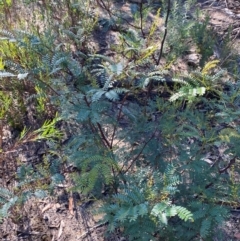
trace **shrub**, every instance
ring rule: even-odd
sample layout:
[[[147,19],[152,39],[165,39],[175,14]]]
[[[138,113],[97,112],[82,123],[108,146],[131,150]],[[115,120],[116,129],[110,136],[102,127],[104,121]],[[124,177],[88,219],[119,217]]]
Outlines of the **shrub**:
[[[234,206],[239,192],[238,185],[233,176],[238,170],[239,160],[239,130],[238,126],[239,106],[239,81],[226,80],[226,71],[217,66],[219,61],[208,61],[212,51],[213,42],[208,33],[208,19],[198,22],[198,9],[191,18],[187,16],[191,8],[191,0],[181,4],[163,1],[161,11],[143,2],[131,5],[133,14],[133,22],[126,22],[121,14],[117,14],[111,10],[111,1],[106,2],[99,0],[96,6],[107,12],[105,32],[109,27],[119,32],[121,46],[111,46],[114,57],[94,53],[89,43],[98,21],[97,13],[89,10],[93,3],[89,1],[83,4],[63,0],[57,7],[61,16],[66,16],[60,27],[58,13],[53,11],[53,1],[45,1],[36,18],[42,17],[45,29],[41,31],[36,25],[29,31],[1,31],[1,77],[10,79],[20,99],[20,86],[32,86],[28,100],[34,99],[36,112],[39,116],[43,116],[40,127],[28,132],[23,126],[18,143],[44,139],[48,139],[50,154],[45,156],[44,163],[35,170],[30,166],[20,165],[18,171],[19,192],[13,192],[1,187],[1,218],[6,217],[11,207],[28,196],[52,193],[55,183],[64,181],[63,163],[75,167],[70,175],[73,185],[68,191],[80,192],[87,201],[101,199],[102,205],[98,211],[104,213],[103,223],[108,223],[108,232],[119,230],[130,240],[186,240],[211,239],[215,227],[227,218],[228,209]],[[200,72],[195,66],[187,75],[172,76],[170,67],[189,47],[189,43],[195,43],[202,55]],[[15,104],[12,96],[1,92],[0,99],[4,104],[0,113],[5,118],[17,113],[16,106],[25,106],[25,102]],[[60,120],[66,123],[66,132],[70,132],[70,139],[59,146],[55,141],[62,138],[62,134],[55,128],[59,119],[53,115],[57,110],[60,116]],[[169,31],[165,31],[163,36],[158,27],[160,13],[166,19],[165,24]],[[156,13],[156,19],[150,25],[150,32],[146,31],[145,23],[151,13]],[[165,56],[166,66],[158,65],[158,56]],[[27,176],[32,183],[24,182]],[[122,21],[130,28],[123,28]],[[51,109],[49,118],[47,107]],[[49,181],[41,183],[41,179]],[[5,83],[4,91],[8,88]]]

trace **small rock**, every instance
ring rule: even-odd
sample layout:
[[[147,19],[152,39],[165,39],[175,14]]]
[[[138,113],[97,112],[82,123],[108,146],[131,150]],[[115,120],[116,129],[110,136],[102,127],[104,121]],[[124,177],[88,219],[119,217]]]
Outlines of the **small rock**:
[[[199,64],[200,58],[199,54],[193,53],[188,55],[185,57],[186,62],[187,60],[188,65],[198,66]]]

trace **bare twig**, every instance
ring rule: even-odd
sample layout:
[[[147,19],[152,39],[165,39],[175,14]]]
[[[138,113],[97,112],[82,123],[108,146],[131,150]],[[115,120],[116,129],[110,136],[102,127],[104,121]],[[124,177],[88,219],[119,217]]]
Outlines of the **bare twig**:
[[[3,119],[0,119],[0,149],[2,149],[3,143]]]
[[[127,173],[129,169],[130,169],[140,156],[147,145],[153,138],[155,136],[156,130],[152,133],[152,134],[150,138],[146,141],[139,152],[132,161],[131,163],[123,173],[123,174]],[[121,169],[121,173],[123,168],[123,166]]]
[[[160,61],[162,57],[164,44],[166,39],[167,33],[167,26],[170,13],[171,5],[171,0],[168,0],[167,14],[166,17],[164,25],[165,29],[164,35],[161,43],[161,47],[158,59],[156,64],[159,65]]]
[[[88,229],[89,230],[84,233],[79,237],[78,236],[79,240],[81,240],[87,236],[96,229],[103,226],[107,224],[109,222],[106,222],[99,224],[92,227]]]
[[[96,127],[91,123],[89,123],[94,134],[95,133],[98,131],[95,129],[98,129],[100,133],[100,137],[102,138],[100,138],[104,145],[105,146],[110,149],[112,149],[111,146],[111,145],[104,133],[101,126],[99,122],[97,122],[97,127]],[[84,96],[84,100],[86,103],[88,107],[90,107],[90,103],[88,101],[86,96]]]
[[[104,133],[100,124],[100,123],[97,122],[97,125],[100,132],[102,138],[109,149],[113,149],[111,147],[111,145]]]
[[[218,170],[220,172],[218,173],[223,173],[229,169],[235,162],[235,158],[234,158],[230,160],[226,167],[223,168]]]
[[[140,5],[140,27],[143,38],[145,38],[145,35],[143,29],[143,0],[141,0]]]
[[[117,117],[117,122],[119,122],[122,112],[122,109],[125,102],[127,98],[128,94],[128,92],[124,97],[120,105],[119,111]],[[115,125],[114,127],[113,134],[111,140],[110,144],[111,142],[111,150],[113,147],[113,143],[117,127]]]
[[[111,13],[109,2],[107,7],[106,3],[102,0],[97,0],[97,4],[103,9],[106,10],[109,15],[110,18],[112,18],[112,11]]]
[[[99,6],[100,7],[108,12],[108,14],[110,17],[111,19],[114,15],[114,17],[117,17],[121,19],[122,20],[123,20],[129,25],[137,29],[141,29],[142,28],[131,23],[130,22],[127,18],[122,17],[122,16],[120,17],[112,12],[109,7],[106,6],[102,0],[97,0],[97,3]]]

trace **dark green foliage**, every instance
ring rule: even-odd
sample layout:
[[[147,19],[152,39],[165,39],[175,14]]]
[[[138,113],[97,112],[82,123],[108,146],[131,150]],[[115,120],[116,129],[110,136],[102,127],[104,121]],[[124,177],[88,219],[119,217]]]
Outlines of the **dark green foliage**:
[[[190,203],[189,208],[191,207],[192,210],[198,210],[193,212],[194,223],[183,223],[182,227],[176,228],[175,230],[177,233],[179,238],[186,238],[187,240],[191,240],[196,237],[200,237],[204,239],[210,238],[214,233],[214,227],[216,227],[222,223],[227,217],[228,211],[222,207],[217,206],[208,204],[200,203],[196,202]]]
[[[167,54],[167,59],[171,61],[172,60],[177,58],[182,55],[184,51],[188,51],[190,45],[191,39],[193,36],[192,32],[196,27],[197,22],[196,22],[195,18],[196,18],[195,14],[196,13],[191,11],[192,6],[194,5],[196,1],[194,0],[190,0],[186,1],[174,1],[170,2],[172,3],[169,22],[168,24],[169,28],[167,39],[167,46],[171,49],[170,53]],[[166,12],[168,1],[164,1],[164,5],[163,6]]]
[[[48,187],[44,186],[41,182],[46,174],[47,170],[45,170],[39,167],[39,171],[35,171],[32,166],[28,165],[21,165],[17,171],[17,176],[18,184],[15,188],[14,192],[12,192],[5,188],[0,187],[0,222],[9,215],[9,211],[14,205],[19,204],[25,203],[29,198],[33,197],[33,196],[41,199],[42,198],[46,197],[48,194],[48,190],[47,192]],[[45,171],[45,173],[42,172]]]
[[[196,22],[196,25],[191,29],[193,38],[193,40],[197,45],[199,49],[199,52],[202,56],[200,63],[202,67],[203,66],[209,58],[209,57],[213,55],[214,46],[217,42],[215,35],[213,35],[211,30],[208,28],[209,24],[209,18],[208,16],[202,21]],[[199,17],[200,16],[197,16],[197,20]]]
[[[92,101],[88,91],[82,96],[78,100],[79,104],[68,109],[75,121],[79,122],[84,128],[77,134],[73,138],[65,152],[69,162],[74,164],[79,170],[81,174],[76,173],[74,178],[75,182],[75,190],[80,189],[83,193],[93,195],[98,198],[108,190],[108,197],[101,211],[106,213],[105,219],[109,224],[109,231],[113,231],[117,228],[123,227],[124,233],[131,239],[140,239],[142,235],[154,239],[153,235],[157,235],[159,228],[164,224],[169,226],[161,235],[161,237],[173,236],[173,240],[177,240],[188,232],[189,240],[195,236],[210,237],[213,233],[213,227],[221,223],[226,215],[226,209],[216,205],[216,212],[214,207],[216,201],[213,192],[224,197],[228,192],[229,187],[221,191],[221,185],[226,182],[227,177],[221,174],[216,165],[211,165],[206,161],[209,151],[218,151],[216,143],[222,141],[218,131],[220,127],[213,128],[213,124],[217,121],[216,117],[213,113],[224,107],[221,103],[221,99],[213,105],[212,102],[204,102],[207,112],[201,110],[189,108],[179,111],[170,102],[160,100],[151,102],[143,109],[137,104],[125,106],[119,101],[120,110],[115,109],[116,113],[110,112],[114,105],[103,99]],[[121,124],[118,119],[118,110],[123,114],[122,118],[126,118],[128,122],[127,126],[128,134],[121,128]],[[124,140],[123,146],[111,145],[111,139]],[[149,121],[149,116],[159,111],[159,116],[155,116],[155,120]],[[182,224],[174,215],[184,220],[195,220]],[[105,130],[99,129],[99,125],[109,125]],[[181,179],[174,174],[175,170],[181,173]],[[149,224],[144,227],[140,225],[145,222]],[[117,128],[113,136],[113,128]],[[141,235],[137,230],[141,227]],[[166,164],[172,162],[174,166]]]
[[[0,188],[1,195],[0,198],[0,203],[1,207],[0,212],[0,222],[1,222],[3,218],[7,217],[8,213],[9,213],[9,209],[17,202],[18,198],[18,197],[15,196],[6,189],[2,188]]]
[[[105,213],[103,221],[105,222],[109,222],[109,231],[111,232],[120,227],[124,229],[124,232],[130,240],[140,240],[143,236],[145,240],[154,239],[154,235],[161,230],[164,226],[168,224],[168,218],[178,215],[176,216],[185,221],[192,220],[192,214],[186,208],[178,206],[172,205],[167,195],[173,196],[177,191],[176,186],[179,183],[179,179],[174,173],[176,169],[170,165],[169,165],[164,175],[160,177],[160,172],[158,177],[163,187],[161,190],[158,185],[156,185],[159,190],[152,188],[151,183],[146,183],[146,180],[142,180],[139,186],[140,188],[137,187],[137,182],[132,182],[130,187],[123,186],[122,192],[114,195],[108,200],[106,204],[101,207],[98,211]],[[144,175],[148,174],[147,170],[145,170],[137,177],[135,181],[139,178],[144,179]],[[162,192],[162,197],[158,197],[158,192]],[[109,200],[113,204],[109,205]],[[158,198],[160,202],[157,202]]]

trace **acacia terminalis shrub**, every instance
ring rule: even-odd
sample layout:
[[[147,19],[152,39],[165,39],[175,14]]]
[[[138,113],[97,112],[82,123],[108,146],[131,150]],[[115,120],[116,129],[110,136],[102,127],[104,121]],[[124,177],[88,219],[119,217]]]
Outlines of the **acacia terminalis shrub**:
[[[44,109],[41,98],[47,93],[47,100],[58,110],[60,118],[66,125],[66,129],[70,134],[70,140],[60,145],[53,143],[55,130],[42,128],[49,145],[51,152],[45,160],[49,169],[44,172],[51,179],[50,190],[54,189],[55,183],[63,181],[66,170],[60,168],[65,165],[73,166],[70,176],[73,185],[69,191],[81,192],[86,201],[100,199],[102,204],[97,211],[103,214],[103,221],[109,233],[119,230],[130,240],[187,240],[212,239],[215,227],[221,224],[227,216],[227,210],[236,204],[239,193],[238,184],[234,178],[239,168],[239,130],[238,126],[239,106],[239,81],[232,82],[224,80],[224,70],[217,66],[217,61],[202,62],[202,67],[186,75],[172,76],[167,67],[156,66],[156,59],[159,55],[159,43],[157,21],[153,21],[148,37],[144,31],[144,17],[152,10],[144,3],[134,5],[132,11],[139,12],[134,16],[142,23],[140,28],[130,29],[118,28],[120,16],[111,15],[111,9],[97,1],[108,13],[109,27],[114,26],[119,32],[121,44],[112,48],[115,58],[91,52],[87,41],[97,22],[95,17],[89,18],[88,12],[81,9],[85,6],[78,4],[67,6],[68,20],[58,33],[48,20],[48,32],[22,33],[17,40],[19,47],[24,50],[23,58],[27,56],[29,61],[18,61],[18,67],[12,75],[23,74],[22,69],[29,73],[38,91],[34,96],[40,105],[39,109]],[[200,26],[193,18],[188,18],[183,14],[188,13],[190,1],[185,1],[186,5],[174,4],[169,16],[169,30],[163,54],[168,63],[183,54],[189,46],[184,46],[185,40],[192,39],[199,45],[205,45],[210,40],[204,36],[202,43],[198,38],[205,30],[207,22]],[[1,188],[5,196],[1,200],[2,216],[6,216],[10,208],[17,200],[13,193]],[[19,174],[33,174],[32,168],[21,166]],[[162,15],[166,18],[167,8],[163,7]],[[207,61],[210,52],[206,52],[204,57]],[[167,60],[166,49],[171,51]],[[79,23],[78,13],[83,17]],[[143,6],[146,11],[142,16]],[[161,10],[157,10],[157,18]],[[46,126],[51,123],[45,122]]]

